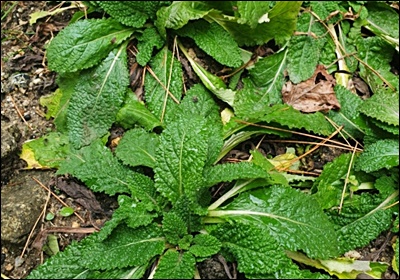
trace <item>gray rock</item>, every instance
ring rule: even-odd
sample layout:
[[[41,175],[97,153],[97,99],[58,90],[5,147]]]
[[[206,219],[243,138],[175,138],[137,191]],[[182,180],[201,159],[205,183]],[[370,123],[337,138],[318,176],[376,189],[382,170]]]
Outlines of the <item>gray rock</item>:
[[[29,170],[29,171],[20,171],[7,185],[2,187],[1,192],[1,242],[8,242],[16,244],[20,244],[26,241],[27,236],[33,227],[43,208],[48,193],[35,182],[32,178],[32,175],[46,186],[54,173],[54,171],[45,171]]]
[[[1,176],[1,180],[2,184],[8,180],[14,170],[13,171],[14,166],[14,162],[19,158],[18,155],[19,148],[18,143],[21,137],[21,133],[16,124],[4,122],[2,119],[1,124],[1,171],[2,169]]]

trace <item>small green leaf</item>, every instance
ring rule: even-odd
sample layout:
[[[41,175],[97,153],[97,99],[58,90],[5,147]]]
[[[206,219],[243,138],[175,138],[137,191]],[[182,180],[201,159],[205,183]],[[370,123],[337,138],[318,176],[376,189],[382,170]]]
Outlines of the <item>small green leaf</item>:
[[[154,116],[144,104],[144,103],[138,100],[136,96],[132,91],[128,89],[123,106],[118,112],[116,116],[116,122],[124,128],[127,129],[133,128],[135,124],[137,124],[143,127],[147,130],[150,131],[157,127],[161,127],[162,125],[160,121]]]
[[[125,133],[119,143],[115,151],[116,156],[124,162],[124,163],[133,167],[142,165],[154,168],[155,164],[155,153],[159,143],[158,135],[154,133],[149,133],[144,130],[145,129],[138,128],[132,129],[126,132]]]
[[[157,267],[154,275],[154,279],[193,279],[195,272],[195,264],[196,264],[194,256],[190,253],[186,252],[178,252],[173,249],[169,249],[160,259],[159,263]]]
[[[55,215],[51,212],[49,212],[48,214],[47,212],[45,219],[48,221],[50,221],[54,219]]]
[[[240,162],[238,163],[228,163],[215,165],[208,168],[204,170],[205,186],[212,186],[218,184],[216,183],[225,182],[230,182],[234,180],[241,179],[251,179],[262,178],[266,179],[270,178],[269,174],[264,170],[260,167],[250,162]]]
[[[133,29],[122,25],[114,19],[87,19],[75,22],[61,30],[51,42],[47,50],[47,56],[49,67],[52,70],[61,73],[70,72],[74,72],[78,70],[90,68],[98,63],[107,56],[112,49],[119,45],[133,33]]]
[[[261,59],[255,64],[253,68],[249,69],[250,80],[246,79],[243,80],[244,84],[244,88],[238,91],[235,97],[235,101],[234,105],[235,113],[238,117],[243,117],[250,118],[255,115],[259,115],[268,107],[275,104],[282,104],[282,96],[281,92],[284,82],[284,75],[283,73],[286,67],[287,55],[287,51],[283,51]]]
[[[72,152],[66,160],[62,162],[56,174],[64,174],[68,173],[84,182],[91,190],[98,192],[104,192],[110,195],[118,193],[132,193],[146,203],[154,204],[155,192],[153,181],[147,176],[131,170],[118,161],[112,154],[108,148],[104,146],[101,140],[95,140],[92,144],[77,151]]]
[[[155,223],[147,226],[134,229],[127,227],[123,225],[119,225],[107,239],[101,242],[97,242],[88,247],[83,248],[82,256],[79,262],[82,266],[92,270],[108,270],[116,268],[122,268],[130,266],[139,266],[147,264],[153,257],[162,253],[165,246],[165,240],[161,235],[161,230]]]
[[[60,165],[66,158],[70,152],[70,147],[67,136],[58,132],[51,132],[41,137],[28,141],[23,144],[21,158],[29,163],[30,158],[26,156],[32,155],[28,152],[32,152],[35,159],[42,167],[44,166],[52,168],[58,168]],[[30,166],[33,167],[40,167],[38,166]]]
[[[74,213],[74,209],[70,207],[63,207],[59,212],[60,215],[64,217],[68,217],[70,216]]]
[[[228,88],[222,80],[222,79],[206,70],[201,66],[190,56],[182,45],[179,42],[178,45],[186,57],[189,61],[194,71],[198,75],[202,82],[205,87],[217,96],[217,97],[231,106],[232,106],[235,98],[235,91]]]
[[[356,159],[355,166],[356,170],[360,170],[368,172],[376,171],[383,168],[389,169],[392,167],[399,165],[399,140],[389,139],[380,140],[364,147],[364,150],[360,156]]]
[[[139,65],[144,66],[150,61],[153,51],[154,46],[157,50],[159,49],[163,46],[165,42],[164,41],[154,27],[147,27],[143,32],[143,33],[137,36],[138,42],[137,46],[138,50],[138,53],[136,57],[136,61],[137,61]]]
[[[164,214],[163,220],[162,225],[163,223],[163,227],[162,229],[167,241],[168,242],[172,244],[177,245],[180,239],[184,237],[188,232],[187,225],[186,225],[184,220],[177,214],[172,212],[169,212]]]
[[[194,237],[193,241],[193,245],[190,247],[189,252],[193,254],[194,256],[199,257],[208,257],[218,253],[221,247],[221,242],[215,237],[211,235],[205,234],[199,234]]]

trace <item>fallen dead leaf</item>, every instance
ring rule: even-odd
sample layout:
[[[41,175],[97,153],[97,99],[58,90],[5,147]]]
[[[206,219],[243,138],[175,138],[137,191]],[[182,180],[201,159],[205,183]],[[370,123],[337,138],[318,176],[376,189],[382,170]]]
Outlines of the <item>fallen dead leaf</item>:
[[[333,109],[340,109],[340,105],[336,97],[333,89],[336,83],[334,78],[325,69],[323,65],[318,65],[312,77],[305,81],[298,84],[293,84],[290,80],[282,87],[282,96],[284,103],[292,106],[297,110],[308,113],[320,111],[326,112]]]

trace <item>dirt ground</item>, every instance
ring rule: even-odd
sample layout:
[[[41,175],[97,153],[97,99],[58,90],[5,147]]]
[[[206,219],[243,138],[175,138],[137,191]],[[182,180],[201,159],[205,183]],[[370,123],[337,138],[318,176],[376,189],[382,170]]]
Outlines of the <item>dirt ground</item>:
[[[39,11],[48,11],[55,8],[61,1],[1,1],[2,16],[1,27],[1,120],[10,123],[15,123],[21,132],[21,136],[18,143],[19,149],[26,140],[38,138],[54,128],[53,123],[45,118],[45,109],[39,103],[39,98],[52,92],[57,88],[55,80],[57,75],[46,68],[45,46],[61,29],[67,25],[73,14],[78,9],[69,9],[59,14],[42,18],[32,25],[29,22],[31,13]],[[111,216],[113,209],[117,207],[115,199],[100,195],[86,194],[86,201],[90,201],[89,205],[79,200],[79,195],[69,192],[65,185],[73,185],[76,189],[82,185],[69,178],[52,176],[48,183],[43,185],[52,187],[57,186],[60,190],[57,195],[70,206],[75,208],[78,216],[63,217],[57,216],[52,220],[47,220],[42,217],[32,234],[30,238],[19,244],[12,244],[2,243],[1,268],[2,278],[20,279],[26,277],[31,270],[43,262],[48,256],[42,249],[45,238],[49,232],[44,229],[51,227],[59,229],[54,233],[58,238],[60,250],[64,249],[72,240],[80,240],[92,231],[100,228]],[[356,251],[362,260],[382,261],[390,263],[393,257],[393,250],[391,246],[394,236],[385,232],[367,246]],[[234,264],[227,264],[217,256],[207,261],[210,265],[202,264],[199,268],[204,278],[222,279],[235,274]],[[24,173],[25,161],[17,160],[1,172],[7,172],[11,174],[10,181],[3,184],[11,184],[17,182]],[[57,212],[63,205],[52,195],[47,201],[46,205],[49,212]],[[384,275],[383,279],[397,279],[396,275],[390,267]]]

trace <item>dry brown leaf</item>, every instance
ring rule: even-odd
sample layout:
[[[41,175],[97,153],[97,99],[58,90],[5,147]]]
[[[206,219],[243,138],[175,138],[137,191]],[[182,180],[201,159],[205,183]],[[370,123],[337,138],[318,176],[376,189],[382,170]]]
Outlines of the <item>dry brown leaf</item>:
[[[297,110],[308,113],[320,111],[326,112],[333,109],[340,109],[340,105],[336,97],[333,89],[335,85],[335,79],[325,69],[323,65],[318,65],[312,77],[305,81],[298,84],[293,84],[290,80],[282,87],[282,96],[284,103],[292,106]]]

